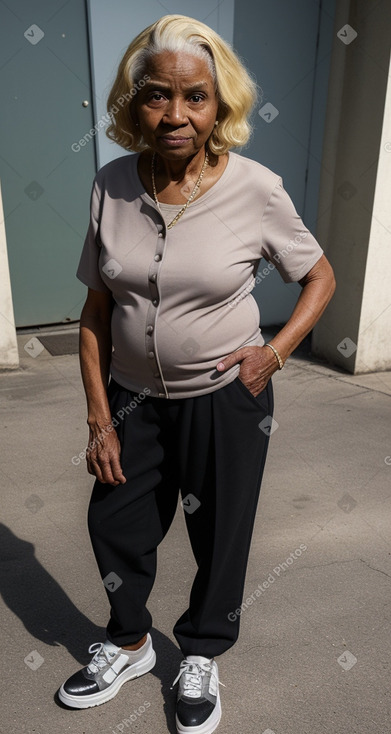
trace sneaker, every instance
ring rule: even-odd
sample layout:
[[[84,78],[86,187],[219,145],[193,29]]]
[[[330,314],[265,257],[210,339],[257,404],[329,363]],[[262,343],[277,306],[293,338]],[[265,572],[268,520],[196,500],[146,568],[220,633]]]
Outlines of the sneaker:
[[[172,687],[179,681],[176,712],[176,724],[178,734],[211,734],[218,726],[221,716],[221,708],[219,692],[218,667],[214,660],[199,656],[191,655],[181,662],[179,674],[173,683]]]
[[[145,674],[155,666],[156,656],[152,646],[152,640],[148,632],[146,642],[137,650],[126,650],[116,646],[108,640],[104,643],[95,643],[89,647],[89,653],[94,655],[89,665],[71,676],[59,689],[58,695],[61,702],[72,708],[82,709],[102,704],[114,697],[125,682]]]

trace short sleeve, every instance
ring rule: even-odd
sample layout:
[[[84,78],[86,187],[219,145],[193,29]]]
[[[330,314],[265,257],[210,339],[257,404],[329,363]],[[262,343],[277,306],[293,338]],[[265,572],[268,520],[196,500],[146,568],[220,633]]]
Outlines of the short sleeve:
[[[286,283],[298,281],[307,274],[323,254],[323,250],[315,238],[304,224],[297,212],[291,199],[283,186],[282,180],[280,177],[272,192],[264,212],[262,222],[262,256],[276,267],[281,276]]]
[[[90,205],[90,221],[79,263],[76,275],[78,279],[90,288],[99,291],[107,293],[111,292],[102,279],[99,270],[99,257],[100,253],[99,234],[99,220],[100,198],[97,182],[95,181],[92,189]]]

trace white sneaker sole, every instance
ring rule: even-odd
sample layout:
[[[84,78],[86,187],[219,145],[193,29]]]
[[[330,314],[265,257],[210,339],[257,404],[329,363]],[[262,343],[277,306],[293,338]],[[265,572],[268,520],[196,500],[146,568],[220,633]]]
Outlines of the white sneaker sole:
[[[115,697],[124,683],[135,678],[139,677],[148,672],[155,666],[156,660],[156,655],[155,650],[151,649],[149,656],[142,660],[133,664],[117,677],[109,687],[97,693],[83,696],[72,695],[67,693],[64,689],[64,685],[62,685],[58,692],[58,696],[61,702],[72,708],[83,709],[99,705],[104,703]]]
[[[218,692],[215,709],[207,721],[200,725],[195,727],[187,727],[182,725],[176,715],[176,720],[177,734],[212,734],[217,728],[219,724],[221,717],[222,712],[221,707],[219,692]]]

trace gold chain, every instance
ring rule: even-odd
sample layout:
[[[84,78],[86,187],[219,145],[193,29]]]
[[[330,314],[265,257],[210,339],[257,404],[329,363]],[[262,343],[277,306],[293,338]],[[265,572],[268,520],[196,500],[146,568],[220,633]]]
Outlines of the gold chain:
[[[185,204],[170,223],[167,225],[167,229],[172,228],[184,213],[194,198],[197,193],[199,188],[206,168],[209,162],[208,152],[206,152],[204,162],[200,174],[192,192],[189,198]],[[154,200],[160,210],[160,204],[157,198],[157,195],[155,181],[155,160],[157,154],[153,153],[151,166],[152,184]]]

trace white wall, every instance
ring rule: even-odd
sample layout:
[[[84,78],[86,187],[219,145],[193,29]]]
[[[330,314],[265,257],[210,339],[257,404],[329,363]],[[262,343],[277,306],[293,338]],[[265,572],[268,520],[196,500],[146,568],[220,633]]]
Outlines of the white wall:
[[[391,208],[390,204],[391,198],[391,63],[390,65],[382,134],[380,145],[376,184],[368,249],[368,253],[359,326],[355,373],[391,369]]]
[[[0,185],[0,368],[17,368],[19,365],[19,359],[16,336],[13,306],[9,273],[7,247],[1,191]]]
[[[327,245],[326,252],[336,275],[337,289],[323,316],[313,330],[312,349],[314,353],[354,374],[391,369],[391,298],[390,294],[391,270],[391,224],[390,203],[391,177],[391,108],[389,72],[390,62],[391,6],[388,2],[374,4],[369,11],[366,0],[342,0],[337,6],[327,111],[320,196],[320,213],[318,235]],[[338,32],[348,23],[357,35],[349,44],[341,43]]]

